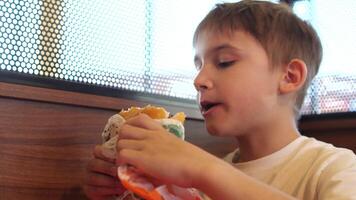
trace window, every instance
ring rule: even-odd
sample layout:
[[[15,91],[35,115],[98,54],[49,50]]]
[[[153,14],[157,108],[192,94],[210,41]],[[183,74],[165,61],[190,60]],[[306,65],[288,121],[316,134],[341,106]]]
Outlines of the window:
[[[12,74],[6,72],[30,75],[35,83],[39,77],[86,85],[117,89],[117,93],[124,91],[134,91],[138,93],[165,96],[188,100],[194,103],[195,93],[192,82],[195,72],[192,62],[192,47],[191,42],[194,28],[203,16],[207,13],[214,3],[206,4],[205,0],[195,1],[190,6],[174,1],[138,0],[124,1],[109,0],[105,1],[97,0],[90,1],[82,0],[47,1],[39,0],[11,0],[7,1],[0,1],[0,67],[3,78]],[[187,13],[194,13],[192,22],[192,15],[182,16],[180,11],[190,9]],[[206,5],[203,9],[201,5]]]
[[[51,0],[9,0],[0,2],[0,80],[9,79],[15,74],[30,78],[34,84],[42,80],[54,80],[55,88],[62,83],[69,83],[78,84],[87,91],[95,92],[102,88],[110,88],[110,95],[121,94],[130,91],[139,96],[151,96],[158,99],[167,97],[176,102],[184,101],[194,105],[196,92],[193,86],[193,79],[196,73],[193,64],[193,56],[192,39],[194,30],[200,21],[218,1],[195,0],[188,3],[174,0],[132,0],[128,1],[106,0],[65,0],[61,1]],[[338,2],[331,0],[311,0],[309,1],[297,1],[293,10],[301,17],[311,22],[319,33],[324,47],[324,56],[320,72],[309,90],[303,110],[303,114],[316,114],[323,113],[356,111],[356,66],[352,59],[355,53],[356,15],[353,11],[356,7],[356,1],[348,0]]]
[[[323,48],[323,58],[318,75],[315,79],[310,88],[303,108],[302,113],[307,114],[314,114],[340,112],[352,112],[356,111],[356,64],[353,60],[353,56],[356,52],[356,14],[354,10],[356,7],[356,2],[352,0],[337,1],[327,0],[312,0],[308,1],[297,1],[294,6],[295,13],[312,24],[317,31],[322,42]]]

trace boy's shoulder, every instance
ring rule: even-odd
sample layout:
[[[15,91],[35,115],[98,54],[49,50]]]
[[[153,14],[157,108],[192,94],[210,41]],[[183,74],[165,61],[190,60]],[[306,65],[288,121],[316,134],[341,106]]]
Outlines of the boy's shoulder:
[[[305,159],[308,160],[305,164],[306,173],[311,172],[309,178],[316,181],[316,190],[320,199],[351,199],[356,196],[356,192],[353,187],[356,185],[356,156],[354,152],[348,149],[337,147],[331,144],[316,140],[312,138],[307,138],[307,145],[301,153],[299,157],[305,156]]]
[[[344,148],[340,148],[328,143],[320,141],[316,139],[304,136],[301,136],[280,150],[265,157],[245,163],[236,163],[232,162],[238,155],[238,150],[231,153],[224,159],[233,164],[236,168],[257,179],[280,190],[297,197],[301,199],[314,199],[318,196],[323,198],[340,199],[341,197],[356,196],[356,190],[349,187],[356,184],[356,155],[350,150]]]
[[[308,171],[312,171],[317,172],[322,174],[329,173],[333,174],[343,170],[351,167],[356,169],[356,156],[354,152],[350,150],[345,148],[337,147],[332,144],[318,140],[314,138],[304,136],[300,136],[298,139],[288,146],[293,146],[293,148],[290,148],[289,153],[284,155],[286,156],[284,164],[286,168],[290,165],[289,167],[296,170],[301,169]]]
[[[275,158],[279,158],[283,159],[283,157],[288,157],[291,159],[304,159],[317,161],[329,162],[333,162],[334,160],[338,160],[342,159],[351,161],[356,162],[356,156],[353,151],[345,148],[335,147],[334,145],[309,137],[305,136],[301,136],[280,150],[262,159],[269,160],[266,158],[272,158],[275,162]],[[239,154],[239,149],[237,148],[232,152],[226,155],[224,158],[227,162],[234,163],[238,160]]]
[[[356,162],[356,156],[353,151],[350,150],[345,148],[337,147],[336,147],[332,144],[321,141],[314,138],[307,137],[305,136],[300,136],[302,137],[302,141],[299,148],[299,151],[295,152],[301,156],[306,156],[312,158],[314,158],[315,161],[334,162],[342,160],[354,162]]]
[[[244,163],[238,163],[239,154],[239,150],[237,149],[233,152],[227,155],[224,159],[226,161],[233,164],[235,167],[248,173],[264,176],[258,173],[274,173],[278,171],[278,176],[283,176],[290,177],[291,175],[300,176],[306,175],[318,179],[329,179],[339,173],[352,170],[356,174],[356,156],[353,151],[345,148],[336,147],[332,144],[317,140],[317,139],[304,136],[301,136],[280,150],[274,153],[262,158]]]

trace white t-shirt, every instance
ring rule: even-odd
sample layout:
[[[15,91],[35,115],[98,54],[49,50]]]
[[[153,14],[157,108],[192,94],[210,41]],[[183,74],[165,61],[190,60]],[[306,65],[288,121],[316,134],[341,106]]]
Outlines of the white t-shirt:
[[[233,159],[238,153],[238,151],[233,152],[226,156],[225,160],[231,163],[238,169],[250,176],[255,178],[265,183],[289,194],[299,199],[308,200],[325,200],[329,199],[338,200],[345,200],[356,199],[356,155],[350,150],[342,148],[337,148],[330,144],[326,143],[310,138],[304,136],[300,136],[294,141],[282,149],[270,155],[256,160],[240,163],[233,163]]]

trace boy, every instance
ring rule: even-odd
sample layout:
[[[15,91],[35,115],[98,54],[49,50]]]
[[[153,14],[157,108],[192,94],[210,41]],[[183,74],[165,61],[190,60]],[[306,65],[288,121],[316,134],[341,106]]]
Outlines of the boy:
[[[128,121],[121,129],[116,162],[131,164],[148,174],[168,184],[174,184],[186,187],[195,187],[213,199],[221,200],[250,199],[356,199],[356,192],[353,188],[356,184],[356,157],[351,151],[343,149],[300,135],[297,129],[296,120],[306,92],[307,87],[317,72],[321,60],[322,50],[319,38],[312,27],[298,18],[286,6],[260,1],[240,1],[242,2],[220,4],[208,14],[198,26],[194,38],[194,45],[196,52],[194,61],[199,72],[194,82],[199,98],[200,107],[209,133],[224,137],[230,136],[236,138],[239,144],[239,149],[228,155],[225,162],[191,144],[177,139],[164,131],[160,125],[146,116],[141,115]],[[114,175],[115,166],[106,164],[106,169],[94,164],[90,169],[95,172]],[[89,195],[100,194],[100,187],[93,187],[86,190]],[[98,158],[104,158],[99,147],[94,151]],[[93,178],[87,183],[94,185],[97,179]],[[113,194],[107,191],[106,195]]]

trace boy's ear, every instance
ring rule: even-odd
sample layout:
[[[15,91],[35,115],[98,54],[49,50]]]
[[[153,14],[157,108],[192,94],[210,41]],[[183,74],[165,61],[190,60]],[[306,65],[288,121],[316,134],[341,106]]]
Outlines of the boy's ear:
[[[306,80],[308,71],[307,70],[306,64],[302,60],[298,59],[293,59],[284,67],[281,79],[279,85],[279,92],[282,94],[293,92],[294,92],[302,88]]]

